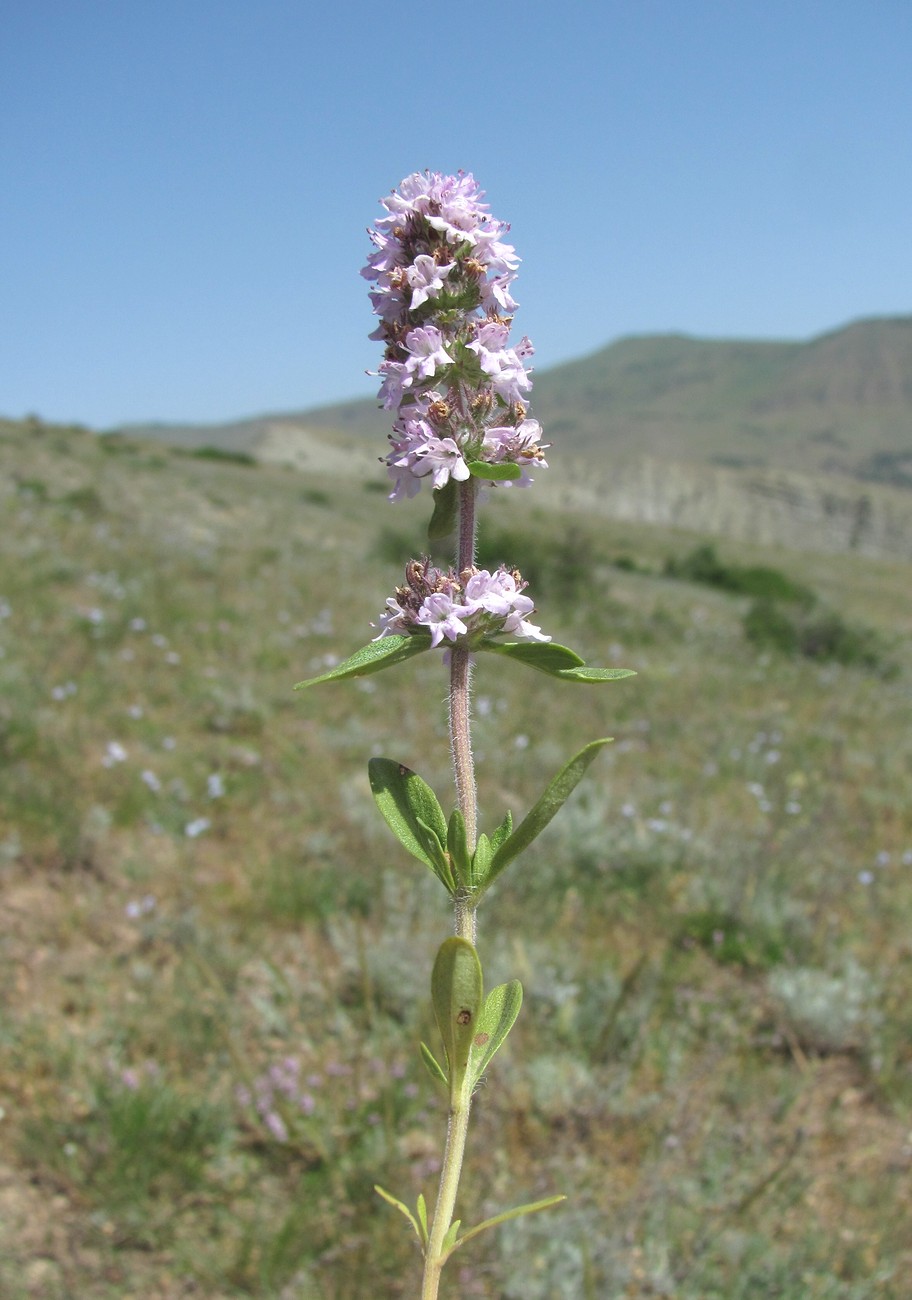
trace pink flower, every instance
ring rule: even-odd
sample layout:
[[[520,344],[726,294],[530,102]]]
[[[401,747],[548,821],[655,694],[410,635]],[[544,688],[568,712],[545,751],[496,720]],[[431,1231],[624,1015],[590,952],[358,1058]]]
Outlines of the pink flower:
[[[411,375],[417,374],[422,379],[434,376],[438,366],[453,365],[453,359],[445,350],[443,337],[439,329],[430,326],[417,328],[406,334],[405,345],[410,357],[405,364],[406,371]]]
[[[418,625],[427,627],[430,631],[432,648],[438,646],[445,635],[450,641],[455,641],[457,637],[466,633],[468,629],[460,616],[472,612],[466,608],[455,603],[451,597],[442,593],[436,593],[427,597],[419,609],[415,621]]]
[[[431,297],[436,297],[444,287],[444,280],[455,267],[455,262],[440,266],[432,257],[425,254],[417,256],[413,265],[405,273],[412,290],[411,309],[413,310]]]

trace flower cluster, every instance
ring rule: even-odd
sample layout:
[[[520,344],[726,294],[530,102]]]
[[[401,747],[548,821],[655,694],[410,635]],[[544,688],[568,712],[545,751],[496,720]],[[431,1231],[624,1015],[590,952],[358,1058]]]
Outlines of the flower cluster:
[[[457,575],[452,568],[444,572],[431,565],[428,559],[410,561],[406,568],[406,584],[396,589],[395,595],[387,599],[385,612],[380,616],[378,641],[388,635],[430,631],[432,647],[437,647],[445,638],[451,642],[466,638],[470,643],[484,637],[507,633],[515,639],[546,642],[552,639],[524,617],[534,612],[533,600],[521,593],[527,585],[519,572],[502,566],[493,572],[469,567]]]
[[[435,489],[468,478],[478,464],[518,466],[519,477],[503,480],[521,486],[531,482],[529,470],[537,464],[546,467],[538,422],[528,417],[525,401],[533,383],[525,364],[534,351],[528,337],[509,347],[509,329],[517,305],[509,292],[519,260],[513,247],[501,238],[510,227],[493,219],[471,174],[451,176],[427,172],[410,175],[381,203],[387,212],[368,233],[375,250],[361,273],[376,286],[370,296],[381,323],[371,336],[385,343],[385,358],[379,369],[382,406],[395,413],[390,451],[385,459],[395,487],[390,497],[414,496],[428,474]]]
[[[315,1099],[309,1091],[303,1088],[300,1079],[300,1061],[295,1057],[288,1057],[274,1064],[254,1081],[253,1092],[242,1086],[236,1090],[237,1101],[244,1106],[253,1105],[269,1132],[278,1142],[285,1143],[289,1141],[289,1128],[280,1110],[291,1107],[305,1116],[311,1115],[316,1107]]]

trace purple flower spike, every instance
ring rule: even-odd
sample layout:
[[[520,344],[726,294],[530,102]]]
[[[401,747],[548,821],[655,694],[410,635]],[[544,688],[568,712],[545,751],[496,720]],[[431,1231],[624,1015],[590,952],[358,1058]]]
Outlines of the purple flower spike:
[[[386,462],[393,482],[392,501],[412,497],[428,476],[435,491],[469,477],[469,463],[518,464],[522,472],[520,478],[500,480],[498,484],[524,486],[532,481],[530,470],[536,465],[546,468],[538,423],[527,418],[526,400],[533,384],[526,364],[534,351],[527,337],[509,347],[511,319],[517,305],[509,290],[521,259],[503,237],[510,227],[492,218],[482,192],[470,174],[446,175],[429,171],[405,177],[398,189],[381,201],[386,213],[368,233],[374,250],[361,274],[374,285],[369,295],[380,324],[371,336],[385,344],[385,355],[378,371],[381,404],[395,415]]]

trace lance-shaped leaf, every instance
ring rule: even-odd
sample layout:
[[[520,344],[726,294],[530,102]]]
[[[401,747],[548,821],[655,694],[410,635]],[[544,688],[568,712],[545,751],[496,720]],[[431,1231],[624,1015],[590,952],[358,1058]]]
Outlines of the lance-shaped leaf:
[[[467,1231],[458,1241],[454,1241],[450,1247],[449,1254],[477,1235],[486,1230],[513,1219],[550,1208],[566,1200],[566,1195],[561,1194],[551,1196],[536,1202],[522,1205],[500,1213],[486,1220]]]
[[[296,684],[294,690],[300,690],[323,682],[363,676],[377,672],[413,657],[431,648],[429,636],[417,635],[392,635],[373,641],[339,664],[324,673]]]
[[[368,764],[371,789],[378,808],[390,828],[405,848],[434,872],[451,893],[455,892],[456,885],[445,848],[448,829],[443,812],[432,789],[411,769],[392,760],[375,757]]]
[[[443,1041],[448,1063],[451,1098],[458,1096],[463,1089],[471,1050],[483,1003],[483,981],[481,965],[473,944],[459,937],[453,937],[444,941],[439,950],[433,968],[431,985],[432,1001],[440,1035]]]
[[[491,839],[491,846],[493,851],[496,852],[510,835],[513,827],[511,812],[508,810],[503,821],[492,834]]]
[[[597,682],[619,680],[636,674],[633,669],[605,669],[588,666],[582,658],[569,648],[552,642],[500,642],[490,639],[484,639],[475,646],[476,650],[499,654],[560,679],[573,682]]]
[[[472,885],[471,872],[471,863],[468,850],[466,826],[464,816],[459,809],[455,809],[451,815],[447,831],[447,848],[452,869],[462,885],[467,886]]]
[[[440,541],[450,536],[456,529],[458,505],[457,482],[451,477],[444,486],[433,491],[434,509],[428,527],[428,540],[433,541]]]
[[[487,879],[493,855],[490,839],[482,832],[478,837],[475,852],[472,859],[469,884],[473,890],[483,886]]]
[[[468,1075],[469,1086],[474,1089],[494,1055],[503,1043],[518,1016],[523,996],[522,987],[518,979],[492,989],[486,998],[480,1014],[476,1033],[473,1039],[469,1058]]]
[[[422,1246],[426,1246],[427,1238],[426,1230],[422,1235],[422,1228],[418,1221],[406,1205],[379,1185],[374,1185],[375,1192],[389,1204],[398,1210],[411,1224]]]
[[[448,1084],[447,1074],[436,1059],[436,1058],[424,1042],[420,1042],[420,1051],[423,1062],[430,1075],[434,1080]]]
[[[416,1205],[417,1214],[424,1246],[428,1244],[428,1229],[427,1208],[425,1198],[423,1193],[419,1193],[417,1198]]]
[[[447,1231],[441,1244],[441,1255],[444,1260],[450,1254],[455,1247],[461,1222],[459,1219],[453,1221]]]
[[[575,755],[556,775],[526,817],[501,845],[494,855],[484,888],[491,883],[515,857],[528,847],[549,823],[575,788],[600,750],[612,741],[610,737],[592,741]]]
[[[495,482],[519,479],[522,473],[520,466],[512,462],[494,463],[489,463],[477,461],[468,461],[467,466],[472,476],[485,481]]]

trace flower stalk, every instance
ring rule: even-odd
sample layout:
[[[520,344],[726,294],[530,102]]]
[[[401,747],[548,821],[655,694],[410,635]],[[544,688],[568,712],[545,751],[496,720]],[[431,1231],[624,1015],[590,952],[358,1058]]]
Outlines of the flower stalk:
[[[458,806],[465,820],[467,848],[469,855],[475,852],[477,832],[477,788],[471,739],[471,695],[472,663],[470,651],[462,646],[454,646],[450,655],[449,720],[451,749]],[[476,540],[476,482],[471,478],[459,487],[458,525],[456,555],[457,571],[461,573],[474,567]],[[462,890],[455,899],[455,933],[475,944],[476,940],[476,914],[474,902],[467,890]]]

